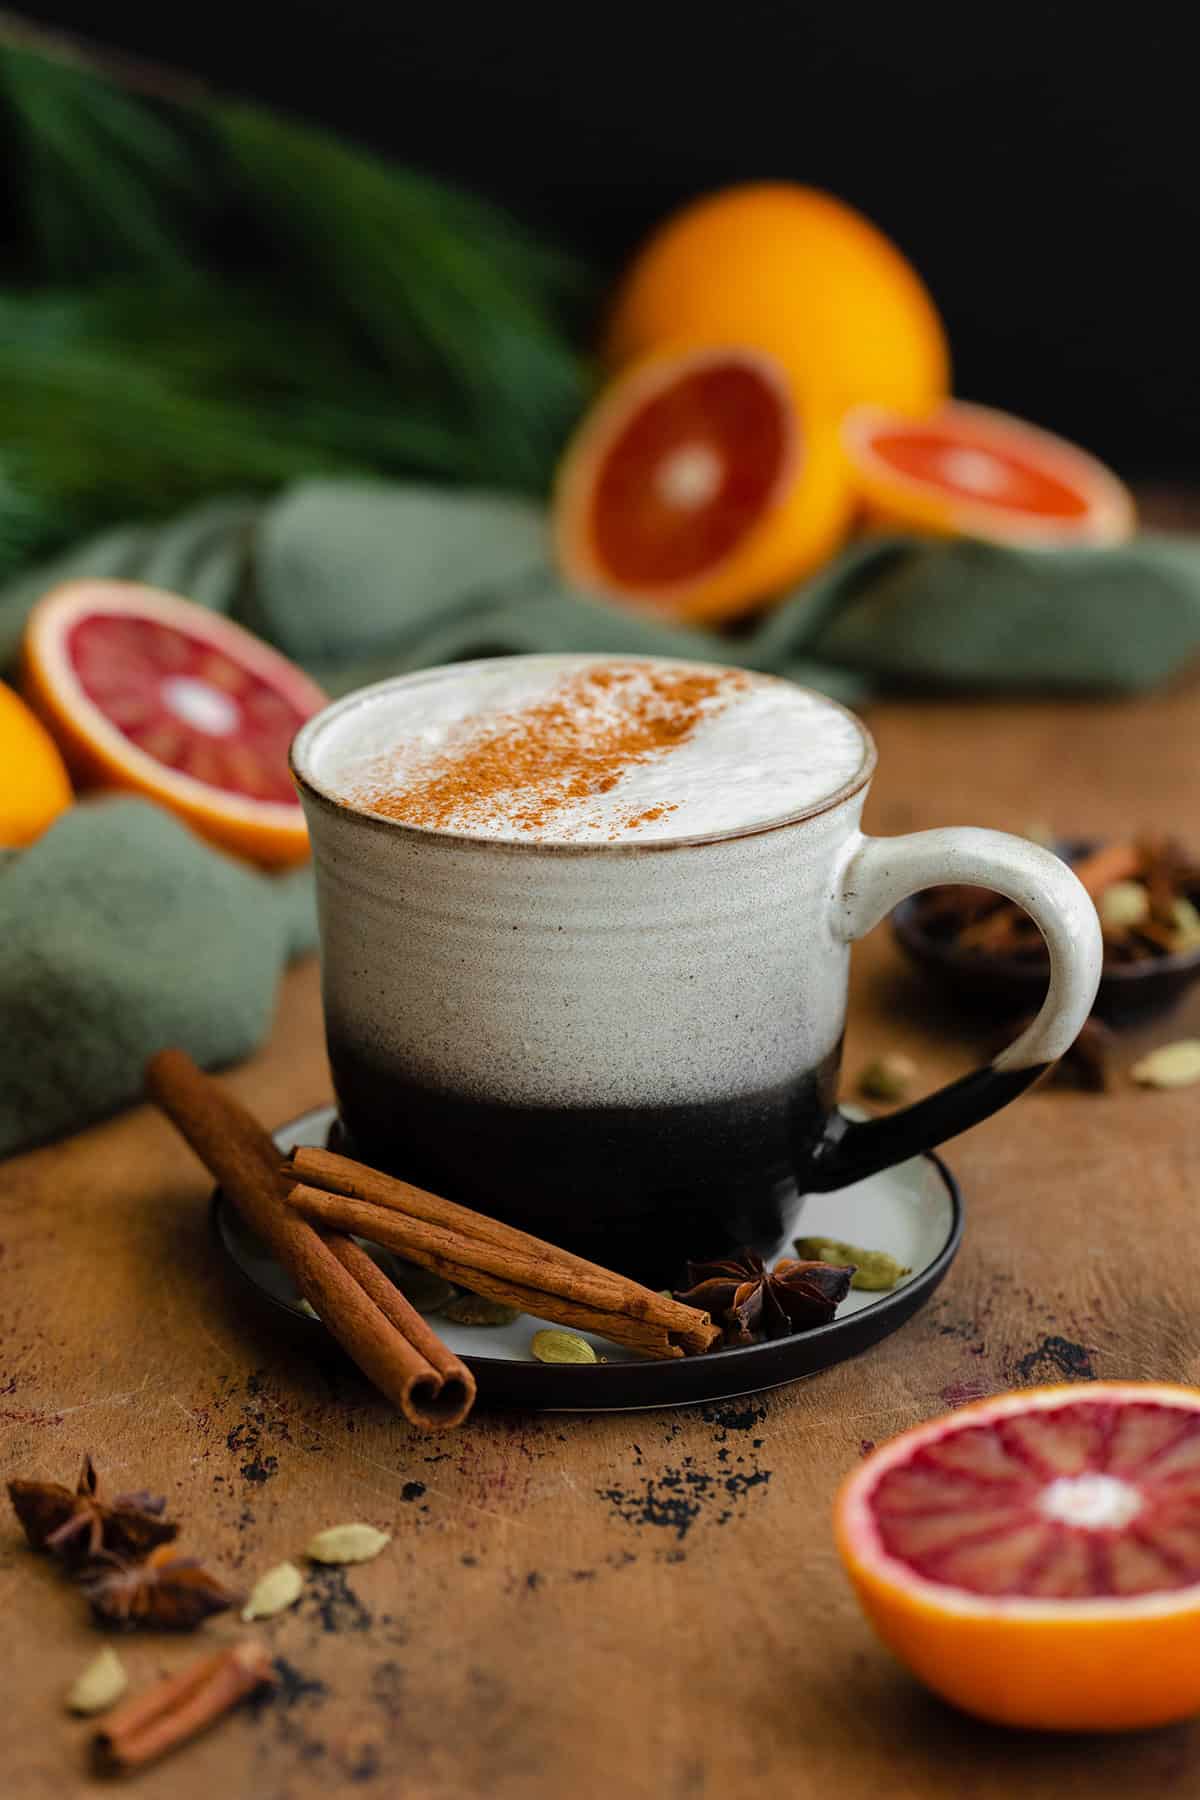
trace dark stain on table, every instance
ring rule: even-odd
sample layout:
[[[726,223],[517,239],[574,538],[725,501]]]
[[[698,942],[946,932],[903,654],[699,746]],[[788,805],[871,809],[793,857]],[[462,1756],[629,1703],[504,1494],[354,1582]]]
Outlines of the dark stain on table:
[[[671,1530],[681,1542],[698,1522],[705,1519],[722,1526],[731,1520],[749,1492],[770,1482],[772,1472],[755,1467],[747,1471],[713,1472],[693,1465],[693,1458],[685,1458],[682,1465],[666,1466],[657,1477],[648,1477],[640,1486],[628,1489],[616,1486],[598,1490],[599,1496],[610,1503],[614,1516],[630,1526]]]
[[[351,1632],[363,1632],[369,1630],[373,1622],[373,1614],[350,1586],[347,1569],[337,1566],[318,1566],[310,1572],[302,1605],[305,1615],[317,1621],[323,1633],[336,1635]]]
[[[764,1435],[747,1435],[764,1428],[769,1414],[765,1403],[733,1401],[704,1405],[697,1409],[699,1417],[710,1429],[709,1444],[698,1452],[657,1466],[658,1454],[641,1441],[631,1443],[632,1469],[639,1472],[636,1481],[618,1480],[596,1490],[599,1497],[608,1502],[614,1517],[630,1527],[670,1531],[680,1544],[698,1523],[725,1525],[736,1516],[752,1490],[767,1486],[772,1471],[762,1467],[756,1453],[764,1447]],[[672,1444],[679,1432],[678,1417],[663,1421],[663,1447]]]
[[[249,1461],[240,1465],[240,1472],[245,1480],[255,1484],[262,1484],[271,1479],[278,1471],[278,1460],[273,1454],[262,1457],[256,1453]]]
[[[948,1408],[954,1409],[987,1397],[994,1390],[992,1385],[983,1378],[973,1377],[951,1383],[939,1390],[939,1397]]]
[[[1064,1336],[1052,1334],[1044,1336],[1034,1348],[1018,1360],[1015,1366],[1017,1380],[1024,1383],[1063,1381],[1089,1381],[1097,1379],[1089,1348]]]
[[[276,1681],[274,1687],[252,1698],[250,1705],[255,1718],[265,1717],[273,1723],[276,1743],[291,1751],[304,1763],[327,1755],[327,1748],[322,1738],[311,1731],[306,1721],[323,1708],[331,1693],[327,1684],[318,1678],[307,1675],[286,1657],[278,1656],[272,1660]]]
[[[377,1665],[371,1674],[369,1692],[371,1700],[390,1717],[400,1712],[405,1686],[405,1672],[401,1664],[390,1659]]]
[[[765,1405],[740,1405],[736,1402],[723,1402],[702,1406],[700,1410],[704,1421],[719,1428],[721,1433],[751,1431],[766,1420],[767,1414]]]
[[[255,1485],[262,1485],[278,1474],[279,1462],[277,1455],[263,1449],[265,1443],[291,1443],[291,1430],[286,1414],[278,1403],[267,1395],[262,1374],[256,1371],[246,1379],[241,1409],[242,1417],[226,1435],[226,1446],[232,1454],[246,1456],[239,1466],[243,1479]]]
[[[325,1698],[329,1691],[327,1684],[318,1678],[306,1675],[285,1657],[279,1656],[273,1659],[273,1667],[277,1684],[274,1690],[267,1691],[260,1699],[259,1706],[277,1704],[288,1710],[302,1700]]]

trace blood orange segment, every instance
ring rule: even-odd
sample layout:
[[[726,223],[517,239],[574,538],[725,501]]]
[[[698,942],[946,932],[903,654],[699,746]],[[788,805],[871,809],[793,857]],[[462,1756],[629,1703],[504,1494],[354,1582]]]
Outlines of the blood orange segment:
[[[1003,1395],[917,1428],[874,1453],[845,1484],[838,1498],[835,1523],[839,1547],[864,1606],[886,1643],[934,1690],[968,1710],[1003,1723],[1069,1730],[1130,1728],[1178,1719],[1200,1709],[1200,1390],[1124,1382]]]
[[[239,626],[183,599],[133,583],[97,581],[71,583],[45,597],[33,611],[24,645],[24,680],[27,692],[81,783],[140,790],[175,811],[208,839],[269,867],[299,861],[307,854],[307,831],[288,773],[287,752],[295,730],[325,702],[320,690],[283,657]]]
[[[715,620],[735,615],[797,580],[833,551],[849,523],[850,497],[834,429],[812,409],[803,409],[782,367],[768,357],[738,349],[659,354],[638,365],[606,390],[567,451],[555,496],[555,523],[560,562],[572,582],[663,614],[690,620]]]
[[[876,524],[972,536],[1004,543],[1044,547],[1113,544],[1130,536],[1136,521],[1132,497],[1115,475],[1090,455],[1062,439],[1006,414],[960,402],[950,402],[920,419],[874,406],[855,407],[843,420],[842,437],[858,490]]]

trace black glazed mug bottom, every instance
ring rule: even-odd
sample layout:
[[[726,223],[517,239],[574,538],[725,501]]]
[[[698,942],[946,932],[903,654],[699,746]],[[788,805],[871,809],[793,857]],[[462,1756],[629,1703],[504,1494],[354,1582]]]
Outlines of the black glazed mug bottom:
[[[330,1045],[340,1116],[331,1128],[330,1147],[655,1287],[681,1285],[689,1263],[751,1247],[765,1253],[778,1247],[799,1209],[797,1170],[803,1170],[833,1105],[841,1049],[777,1089],[679,1105],[614,1107],[526,1107],[443,1093],[375,1070]]]

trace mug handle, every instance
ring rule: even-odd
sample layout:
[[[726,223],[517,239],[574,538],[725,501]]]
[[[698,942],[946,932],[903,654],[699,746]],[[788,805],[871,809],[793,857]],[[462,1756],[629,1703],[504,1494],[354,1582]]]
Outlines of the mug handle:
[[[1103,940],[1097,911],[1085,888],[1065,862],[1046,849],[1010,834],[974,828],[947,828],[879,840],[857,835],[843,863],[833,900],[832,930],[839,941],[850,942],[872,929],[900,900],[921,889],[945,883],[976,885],[998,891],[1023,908],[1039,927],[1050,953],[1049,990],[1040,1012],[1020,1037],[989,1064],[891,1115],[855,1122],[835,1108],[801,1185],[810,1192],[831,1191],[934,1147],[973,1126],[1017,1097],[1069,1048],[1090,1013],[1100,978]]]

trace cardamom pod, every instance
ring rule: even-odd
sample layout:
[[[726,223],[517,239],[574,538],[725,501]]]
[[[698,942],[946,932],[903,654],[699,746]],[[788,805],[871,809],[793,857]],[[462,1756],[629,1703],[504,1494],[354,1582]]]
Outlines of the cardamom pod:
[[[389,1535],[365,1523],[351,1523],[327,1529],[317,1534],[307,1545],[305,1553],[312,1560],[325,1564],[343,1564],[364,1562],[372,1559],[382,1551],[391,1540]]]
[[[1200,946],[1200,912],[1191,900],[1184,896],[1178,896],[1172,901],[1171,912],[1173,928],[1177,936],[1172,951],[1177,954],[1192,950]]]
[[[457,1297],[459,1290],[447,1280],[415,1264],[394,1256],[389,1256],[385,1267],[388,1274],[414,1309],[422,1313],[438,1313]]]
[[[855,1264],[850,1286],[861,1291],[884,1291],[893,1287],[912,1270],[886,1252],[868,1250],[845,1242],[817,1237],[806,1237],[795,1240],[794,1247],[800,1259],[839,1265]]]
[[[94,1715],[107,1710],[121,1697],[128,1685],[128,1676],[116,1652],[110,1647],[104,1647],[89,1663],[69,1689],[66,1698],[66,1706],[72,1712],[83,1715]]]
[[[899,1101],[905,1097],[918,1073],[915,1063],[903,1053],[893,1052],[884,1055],[867,1064],[860,1074],[858,1085],[860,1092],[866,1097],[883,1101]]]
[[[469,1292],[462,1292],[441,1307],[441,1317],[459,1324],[471,1326],[498,1327],[508,1325],[521,1316],[520,1308]]]
[[[243,1622],[272,1617],[290,1606],[299,1598],[303,1585],[303,1577],[300,1570],[292,1562],[282,1562],[264,1573],[253,1586],[241,1615]]]
[[[1133,1080],[1141,1085],[1162,1089],[1182,1088],[1200,1081],[1200,1039],[1181,1039],[1153,1051],[1133,1065],[1130,1072]]]
[[[595,1350],[587,1341],[576,1333],[558,1329],[543,1329],[534,1334],[530,1347],[534,1358],[545,1363],[572,1364],[596,1363],[598,1359]]]
[[[1110,929],[1119,930],[1139,925],[1150,915],[1150,893],[1143,883],[1133,880],[1120,880],[1112,883],[1102,891],[1097,902],[1097,910],[1104,925]]]

